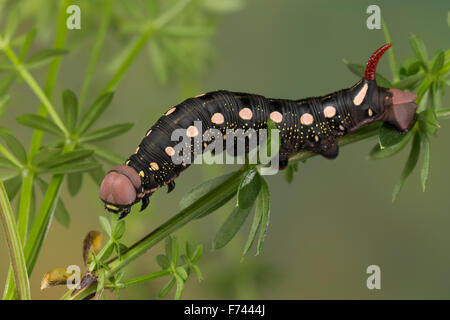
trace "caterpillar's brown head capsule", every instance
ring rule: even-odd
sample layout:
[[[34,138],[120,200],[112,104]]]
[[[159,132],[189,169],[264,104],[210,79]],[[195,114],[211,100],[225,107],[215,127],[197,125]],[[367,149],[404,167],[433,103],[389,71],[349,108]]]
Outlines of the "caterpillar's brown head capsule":
[[[364,74],[364,78],[357,83],[351,90],[351,115],[356,125],[350,128],[349,132],[355,131],[364,125],[379,121],[383,121],[392,125],[400,132],[406,132],[410,129],[414,122],[417,106],[414,101],[418,97],[415,93],[398,90],[379,87],[376,82],[376,70],[378,62],[382,56],[393,44],[385,44],[378,49],[372,54],[367,63]]]
[[[124,217],[130,212],[130,207],[135,203],[140,200],[137,196],[138,191],[141,187],[141,180],[139,175],[132,167],[124,165],[118,165],[108,172],[108,173],[103,180],[100,187],[100,198],[104,202],[106,210],[120,215],[120,219]]]

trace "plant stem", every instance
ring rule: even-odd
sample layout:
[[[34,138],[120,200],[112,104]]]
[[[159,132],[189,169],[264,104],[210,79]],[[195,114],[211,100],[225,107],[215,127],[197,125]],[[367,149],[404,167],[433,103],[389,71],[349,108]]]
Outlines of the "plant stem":
[[[67,32],[66,21],[66,10],[71,1],[69,0],[64,0],[61,4],[58,16],[56,37],[55,38],[54,48],[63,49],[65,46]],[[58,74],[61,61],[61,57],[56,57],[51,63],[49,67],[45,88],[45,95],[49,100],[52,95]],[[31,163],[34,157],[40,148],[43,132],[39,130],[33,130],[33,133],[28,154],[28,162]],[[12,276],[12,271],[11,268],[8,276],[4,293],[4,299],[13,299],[15,294],[14,280]],[[19,229],[26,225],[24,221],[29,221],[29,205],[26,213],[19,205]],[[47,106],[41,101],[38,111],[38,115],[45,117],[47,116]],[[30,203],[32,193],[23,194],[23,190],[24,186],[22,185],[21,203]],[[25,229],[25,239],[26,237],[26,227]],[[31,270],[28,271],[31,275]]]
[[[10,45],[6,45],[3,50],[10,60],[14,65],[16,69],[35,94],[40,100],[42,104],[43,104],[55,123],[58,127],[64,134],[67,138],[70,135],[66,128],[59,116],[46,95],[42,90],[31,74],[29,72],[19,60],[15,54],[9,46]]]
[[[112,9],[112,0],[108,0],[106,3],[104,12],[103,16],[92,51],[88,67],[85,78],[83,83],[79,101],[79,108],[78,112],[81,112],[94,72],[96,66],[100,55],[105,36],[107,32],[109,26]]]
[[[0,180],[0,203],[1,207],[0,218],[5,231],[7,243],[9,248],[9,252],[15,281],[18,285],[17,289],[18,293],[18,298],[22,300],[27,300],[31,299],[29,282],[27,270],[23,251],[13,212],[3,183]]]
[[[167,269],[166,269],[164,270],[163,270],[146,275],[142,276],[126,281],[122,283],[124,287],[124,288],[129,286],[147,281],[157,278],[169,275],[171,274],[171,271]]]
[[[33,186],[34,178],[34,174],[29,172],[24,174],[22,180],[22,184],[19,204],[18,215],[18,230],[22,245],[24,244],[26,239],[28,226],[29,222],[29,216],[30,206],[32,195]]]
[[[140,36],[135,42],[130,52],[119,68],[115,74],[102,91],[101,94],[114,90],[115,87],[127,70],[137,55],[141,50],[144,45],[146,44],[149,37],[168,23],[188,5],[192,0],[181,0],[176,4],[169,10],[163,14],[153,22],[148,23],[144,30]]]

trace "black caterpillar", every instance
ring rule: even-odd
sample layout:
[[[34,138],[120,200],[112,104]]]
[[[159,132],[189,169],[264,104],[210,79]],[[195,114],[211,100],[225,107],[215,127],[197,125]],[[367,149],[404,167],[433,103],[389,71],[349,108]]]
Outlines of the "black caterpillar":
[[[408,131],[413,124],[417,107],[414,101],[417,96],[413,93],[378,87],[375,80],[375,72],[378,61],[391,44],[386,44],[373,53],[366,66],[364,78],[351,87],[324,96],[297,100],[271,99],[258,95],[225,91],[211,92],[188,99],[167,111],[147,133],[135,153],[122,165],[116,166],[105,176],[100,189],[100,196],[107,210],[116,213],[120,213],[120,218],[125,217],[133,204],[142,201],[141,211],[149,205],[149,196],[162,186],[168,185],[168,193],[175,187],[174,179],[189,165],[183,164],[174,164],[171,160],[176,142],[171,141],[171,132],[182,127],[190,138],[199,134],[193,121],[201,121],[203,128],[216,128],[225,133],[226,129],[266,128],[269,117],[280,131],[281,143],[279,154],[279,167],[283,170],[288,164],[288,156],[301,150],[308,150],[332,159],[338,155],[337,137],[353,132],[365,125],[379,121],[391,123],[401,134]]]

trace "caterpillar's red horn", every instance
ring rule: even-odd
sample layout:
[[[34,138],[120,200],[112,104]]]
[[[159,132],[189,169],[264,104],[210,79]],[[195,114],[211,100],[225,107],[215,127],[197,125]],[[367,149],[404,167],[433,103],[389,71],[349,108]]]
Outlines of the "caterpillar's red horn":
[[[364,76],[366,80],[375,80],[376,70],[378,62],[382,56],[392,45],[391,43],[382,46],[373,53],[369,59],[366,65]]]

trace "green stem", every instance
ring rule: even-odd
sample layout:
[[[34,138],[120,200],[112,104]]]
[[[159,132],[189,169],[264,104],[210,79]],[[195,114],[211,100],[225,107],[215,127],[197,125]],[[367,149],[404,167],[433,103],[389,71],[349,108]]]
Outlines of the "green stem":
[[[169,10],[163,14],[152,23],[148,23],[144,30],[140,36],[135,42],[130,52],[119,68],[111,79],[102,91],[102,94],[112,91],[123,76],[135,58],[142,48],[147,42],[150,36],[160,29],[168,23],[188,5],[192,0],[181,0]]]
[[[166,269],[164,270],[163,270],[146,275],[135,278],[122,283],[122,284],[124,288],[129,286],[137,284],[154,279],[161,277],[163,277],[171,274],[171,271],[167,269]]]
[[[84,82],[82,88],[79,101],[79,112],[81,111],[92,79],[93,74],[99,58],[103,44],[108,28],[110,21],[112,4],[112,0],[108,0],[106,3],[104,12],[103,16],[92,51],[89,63]]]
[[[19,204],[18,215],[18,230],[22,245],[24,244],[26,239],[29,220],[30,207],[32,195],[33,186],[34,178],[34,174],[28,172],[23,175],[22,184]]]
[[[9,253],[10,257],[15,281],[18,285],[17,290],[19,299],[24,300],[31,300],[29,281],[23,250],[13,212],[3,183],[0,180],[0,203],[1,207],[0,218],[6,234],[6,238],[9,249]]]
[[[10,60],[14,65],[16,69],[35,94],[40,100],[55,123],[58,127],[64,134],[67,138],[70,135],[66,128],[59,116],[46,95],[42,90],[38,84],[33,77],[19,60],[15,54],[9,46],[10,45],[6,45],[3,50]]]

